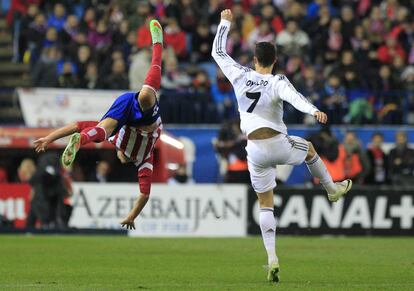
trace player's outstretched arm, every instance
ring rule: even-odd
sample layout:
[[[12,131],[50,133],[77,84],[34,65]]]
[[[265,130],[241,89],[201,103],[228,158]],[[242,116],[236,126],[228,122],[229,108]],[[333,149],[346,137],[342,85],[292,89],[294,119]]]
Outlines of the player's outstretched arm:
[[[325,124],[327,121],[327,115],[319,110],[319,109],[307,100],[302,94],[297,91],[294,87],[284,75],[276,75],[275,78],[279,78],[276,87],[276,94],[283,100],[289,103],[293,106],[298,110],[304,113],[310,114],[316,118],[318,122]]]
[[[226,9],[221,12],[221,21],[217,29],[217,33],[213,42],[212,51],[212,56],[224,74],[229,80],[232,84],[244,73],[251,69],[246,68],[239,64],[232,58],[227,54],[226,50],[226,46],[228,33],[230,29],[232,18],[232,13],[230,9]]]
[[[141,194],[137,199],[133,207],[125,219],[120,222],[122,223],[120,223],[122,227],[126,227],[126,229],[135,229],[135,225],[134,221],[139,214],[140,214],[142,210],[145,206],[149,199],[149,195]]]
[[[74,122],[62,127],[55,130],[45,137],[40,138],[36,140],[33,142],[35,149],[35,151],[39,153],[43,152],[47,149],[49,144],[59,139],[70,135],[76,132],[81,132],[84,128],[92,126],[95,126],[99,123],[96,121],[86,121],[84,122]]]
[[[46,150],[49,144],[61,138],[72,134],[76,132],[77,132],[77,123],[74,122],[62,127],[55,130],[45,137],[40,138],[34,141],[34,145],[36,153],[37,152],[42,152]]]

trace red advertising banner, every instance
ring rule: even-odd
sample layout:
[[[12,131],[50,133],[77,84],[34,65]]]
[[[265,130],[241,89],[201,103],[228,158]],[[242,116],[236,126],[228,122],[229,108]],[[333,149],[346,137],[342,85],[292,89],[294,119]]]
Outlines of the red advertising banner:
[[[26,225],[26,220],[29,212],[30,204],[30,195],[31,189],[30,185],[26,184],[0,184],[0,214],[10,221],[14,221],[14,226],[17,228],[24,228]]]

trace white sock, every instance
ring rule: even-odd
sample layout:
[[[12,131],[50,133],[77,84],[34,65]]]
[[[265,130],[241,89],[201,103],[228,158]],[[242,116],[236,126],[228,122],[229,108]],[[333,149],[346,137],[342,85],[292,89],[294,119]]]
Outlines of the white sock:
[[[336,192],[337,188],[334,182],[333,181],[331,176],[327,170],[326,166],[320,158],[318,154],[317,154],[311,159],[312,160],[306,161],[307,166],[309,170],[312,175],[320,180],[320,182],[328,193],[332,193]]]
[[[273,212],[273,208],[261,208],[260,210],[259,221],[263,240],[264,244],[268,257],[268,262],[269,266],[272,262],[278,261],[276,254],[276,236],[275,238],[276,223]]]

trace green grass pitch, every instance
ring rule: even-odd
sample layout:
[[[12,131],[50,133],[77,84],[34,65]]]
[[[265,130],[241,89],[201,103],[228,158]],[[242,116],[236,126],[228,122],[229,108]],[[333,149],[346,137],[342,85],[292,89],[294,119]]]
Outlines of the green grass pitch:
[[[281,283],[273,284],[266,282],[266,273],[262,266],[267,261],[260,237],[233,239],[157,239],[99,236],[16,236],[2,235],[0,239],[0,290],[257,290],[414,290],[414,238],[330,238],[308,237],[279,237],[277,242],[279,259],[281,264]]]

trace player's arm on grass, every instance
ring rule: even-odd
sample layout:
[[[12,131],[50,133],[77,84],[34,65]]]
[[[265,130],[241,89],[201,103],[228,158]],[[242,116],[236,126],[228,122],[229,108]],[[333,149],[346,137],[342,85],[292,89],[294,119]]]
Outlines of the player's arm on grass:
[[[229,81],[233,84],[241,77],[242,77],[245,72],[251,70],[237,63],[234,59],[229,56],[226,51],[226,46],[228,33],[230,29],[232,19],[232,15],[231,10],[227,9],[221,12],[221,21],[217,29],[217,32],[213,43],[212,50],[212,56]]]
[[[40,138],[34,141],[34,145],[36,153],[37,152],[42,152],[46,150],[49,144],[59,139],[70,135],[76,132],[80,132],[81,131],[85,128],[92,126],[95,126],[99,123],[96,121],[85,121],[83,122],[74,122],[62,127],[55,130],[45,137]]]
[[[121,221],[121,225],[122,227],[126,227],[126,229],[135,229],[135,225],[134,221],[138,215],[139,215],[149,199],[149,195],[141,194],[137,199],[134,204],[134,206],[129,213],[125,219]]]
[[[313,116],[321,123],[327,123],[327,115],[319,110],[319,109],[307,100],[302,94],[297,91],[287,78],[283,75],[278,75],[274,77],[279,79],[276,86],[276,94],[283,100],[289,103],[301,112],[309,114]]]

